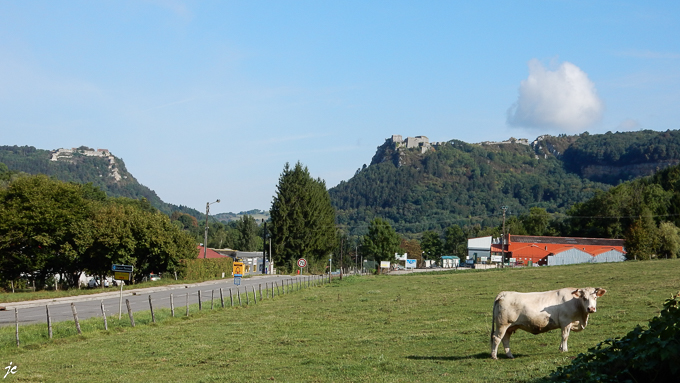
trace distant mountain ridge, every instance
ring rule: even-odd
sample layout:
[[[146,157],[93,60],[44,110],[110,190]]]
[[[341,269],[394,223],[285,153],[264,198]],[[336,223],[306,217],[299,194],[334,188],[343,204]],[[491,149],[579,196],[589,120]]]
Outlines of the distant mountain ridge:
[[[122,159],[116,157],[106,149],[94,149],[84,146],[68,149],[44,150],[29,146],[18,146],[0,146],[0,163],[4,163],[10,170],[33,174],[44,174],[66,182],[90,183],[102,189],[109,197],[124,197],[138,199],[144,198],[153,206],[168,215],[175,211],[191,215],[199,219],[204,217],[198,210],[184,206],[179,206],[162,201],[154,191],[139,183],[134,176],[128,172]]]
[[[223,213],[215,214],[214,216],[217,220],[225,223],[238,220],[243,216],[248,215],[254,218],[258,225],[261,224],[264,218],[265,223],[270,217],[269,211],[264,211],[257,209],[252,210],[239,212],[240,213]]]
[[[432,143],[424,136],[409,137],[405,139],[398,135],[391,136],[378,148],[369,166],[365,165],[350,179],[329,190],[332,202],[338,213],[338,222],[352,234],[362,234],[373,217],[388,218],[400,233],[418,233],[428,230],[441,230],[453,224],[491,226],[499,223],[502,215],[501,207],[506,206],[509,215],[525,214],[532,207],[541,207],[552,213],[563,213],[575,203],[589,199],[599,190],[604,191],[624,181],[653,174],[657,171],[680,162],[680,130],[661,132],[647,130],[636,132],[611,133],[592,135],[585,133],[578,135],[540,136],[533,141],[512,138],[506,141],[471,144],[456,140]]]

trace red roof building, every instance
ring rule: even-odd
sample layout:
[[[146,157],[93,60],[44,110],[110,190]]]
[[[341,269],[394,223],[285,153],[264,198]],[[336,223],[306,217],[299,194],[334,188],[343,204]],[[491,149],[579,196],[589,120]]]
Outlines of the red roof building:
[[[206,258],[226,258],[227,256],[220,254],[213,250],[209,248],[207,250]],[[197,246],[198,250],[197,258],[204,258],[204,250],[203,246],[199,245]]]
[[[624,240],[620,239],[587,238],[571,237],[526,236],[517,235],[508,235],[508,241],[506,253],[509,253],[509,257],[515,259],[516,263],[526,265],[530,264],[546,265],[554,263],[548,261],[551,256],[553,260],[560,259],[559,263],[553,264],[580,263],[579,259],[585,254],[595,257],[604,253],[613,252],[621,255],[625,254],[624,245]],[[568,260],[573,258],[574,262]]]

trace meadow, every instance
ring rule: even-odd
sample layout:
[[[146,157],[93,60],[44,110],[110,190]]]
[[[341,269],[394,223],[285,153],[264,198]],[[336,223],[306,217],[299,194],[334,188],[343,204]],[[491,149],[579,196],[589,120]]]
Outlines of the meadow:
[[[0,328],[0,364],[17,366],[16,373],[5,378],[29,382],[52,381],[245,382],[270,381],[289,382],[530,382],[543,377],[605,339],[622,336],[639,324],[644,325],[660,311],[664,300],[680,290],[680,260],[652,261],[479,271],[453,271],[392,275],[348,277],[320,287],[312,287],[242,307],[199,311],[193,306],[190,315],[172,318],[167,311],[155,312],[158,323],[152,324],[148,313],[135,314],[136,327],[132,329],[127,321],[109,318],[109,331],[104,331],[101,318],[82,322],[84,335],[75,335],[72,323],[62,323],[63,329],[54,340],[46,340],[46,325],[22,328],[25,338],[18,349],[14,343],[14,327]],[[598,301],[598,312],[590,316],[588,328],[569,337],[569,352],[559,353],[560,331],[534,335],[519,331],[510,339],[515,360],[499,355],[499,360],[490,360],[489,345],[493,299],[501,290],[536,291],[588,286],[605,288],[609,292]]]

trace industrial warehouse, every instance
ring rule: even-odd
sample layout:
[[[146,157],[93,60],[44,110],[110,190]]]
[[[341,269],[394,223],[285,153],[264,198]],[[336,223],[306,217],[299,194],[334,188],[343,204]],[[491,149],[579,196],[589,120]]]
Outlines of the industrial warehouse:
[[[500,263],[505,258],[507,263],[522,266],[562,265],[582,263],[621,262],[626,260],[623,239],[584,238],[576,237],[558,237],[538,236],[508,235],[507,243],[503,246],[501,238],[483,237],[468,239],[468,254],[466,262],[472,264],[479,264]]]

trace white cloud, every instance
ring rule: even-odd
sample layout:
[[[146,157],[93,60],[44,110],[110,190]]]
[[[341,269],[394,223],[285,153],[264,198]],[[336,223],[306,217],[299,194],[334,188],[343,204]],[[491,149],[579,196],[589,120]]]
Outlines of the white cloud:
[[[571,132],[579,131],[592,125],[601,119],[604,107],[603,103],[598,96],[594,85],[585,72],[575,65],[565,61],[553,71],[546,69],[537,59],[533,59],[528,63],[529,69],[529,77],[520,83],[518,100],[507,110],[507,124],[514,126],[547,129],[556,129]]]

